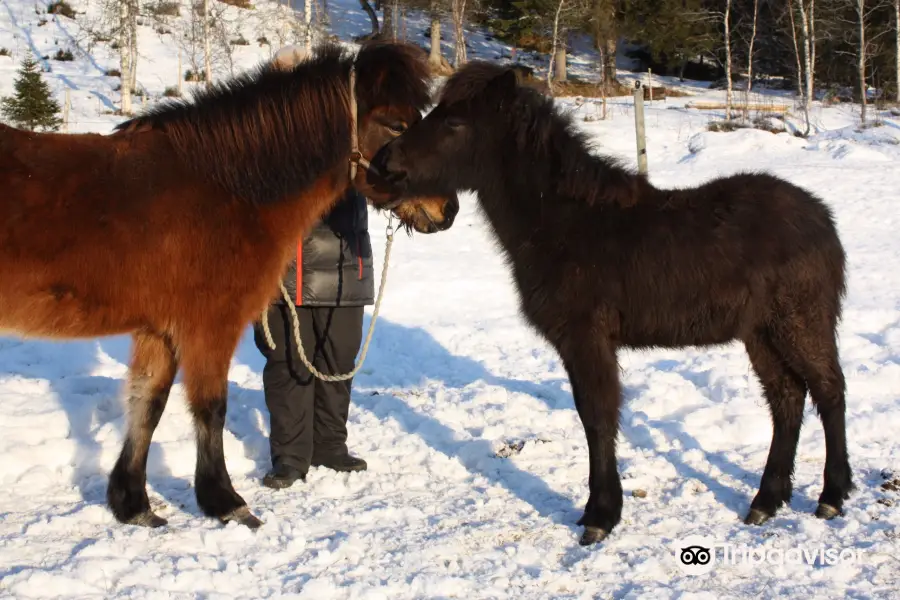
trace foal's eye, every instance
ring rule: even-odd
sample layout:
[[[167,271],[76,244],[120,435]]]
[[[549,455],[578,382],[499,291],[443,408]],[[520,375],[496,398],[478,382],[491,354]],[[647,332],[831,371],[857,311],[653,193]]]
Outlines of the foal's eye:
[[[446,119],[446,124],[450,127],[455,129],[462,127],[465,123],[465,119],[458,117],[450,117]]]
[[[389,127],[390,131],[399,135],[405,132],[408,126],[404,123],[394,123],[387,126]]]

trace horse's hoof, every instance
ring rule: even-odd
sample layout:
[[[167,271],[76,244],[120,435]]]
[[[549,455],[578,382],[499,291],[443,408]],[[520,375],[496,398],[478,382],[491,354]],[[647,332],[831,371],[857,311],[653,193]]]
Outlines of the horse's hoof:
[[[840,510],[830,505],[824,503],[820,503],[817,508],[815,512],[815,516],[821,519],[828,520],[832,519],[837,516],[841,514]]]
[[[763,511],[758,509],[751,509],[748,514],[744,519],[744,523],[748,525],[761,525],[768,521],[771,517],[773,516]]]
[[[263,523],[261,520],[252,514],[247,506],[242,506],[221,518],[223,523],[234,521],[247,527],[253,530],[258,529]]]
[[[127,524],[153,528],[157,528],[165,525],[169,522],[167,520],[158,516],[151,511],[148,510],[133,517],[127,521]]]
[[[585,546],[600,542],[607,538],[609,534],[608,532],[600,528],[587,526],[580,539],[579,544]]]

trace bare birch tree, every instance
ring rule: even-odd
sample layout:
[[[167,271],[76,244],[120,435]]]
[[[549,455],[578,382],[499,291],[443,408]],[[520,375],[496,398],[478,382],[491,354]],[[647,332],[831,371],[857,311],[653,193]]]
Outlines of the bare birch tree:
[[[441,39],[441,21],[439,12],[437,11],[436,2],[431,1],[430,18],[430,49],[429,62],[434,67],[438,67],[442,64]]]
[[[554,62],[556,62],[559,33],[559,29],[560,15],[565,4],[565,0],[559,0],[556,9],[553,23],[552,40],[552,46],[547,74],[547,85],[551,95],[553,92],[553,80]],[[565,64],[565,54],[563,57],[563,64]]]
[[[878,27],[871,33],[868,28],[869,25],[883,25],[873,19],[873,15],[877,16],[880,11],[887,8],[887,3],[883,0],[846,0],[854,8],[855,16],[852,25],[856,31],[855,38],[858,86],[861,106],[860,121],[862,127],[866,127],[868,114],[868,93],[869,63],[876,51],[877,40],[891,31],[886,27]],[[848,25],[852,24],[844,21]]]
[[[750,38],[748,46],[747,67],[747,80],[745,88],[745,95],[744,118],[745,121],[749,119],[749,109],[750,95],[752,87],[753,75],[754,48],[757,32],[759,0],[754,0],[753,7],[753,14]]]
[[[803,75],[803,69],[801,59],[801,53],[798,40],[798,35],[796,23],[794,16],[793,0],[788,0],[788,10],[791,26],[792,39],[795,51],[796,67],[796,74],[797,92],[798,96],[802,98],[804,94]]]
[[[809,116],[814,98],[815,64],[815,58],[813,52],[815,46],[814,29],[814,22],[815,0],[808,0],[808,10],[806,4],[807,0],[798,0],[798,6],[800,15],[804,58],[804,80],[805,84],[803,98],[803,106],[806,123],[806,131],[804,135],[808,135],[810,128]]]
[[[895,24],[896,55],[895,58],[895,85],[896,101],[900,104],[900,0],[894,0]]]
[[[860,91],[861,113],[861,124],[865,128],[867,115],[867,95],[866,72],[866,10],[865,4],[866,0],[855,0],[855,6],[857,11],[859,32],[858,49],[858,72]]]
[[[121,92],[120,110],[123,115],[133,115],[132,96],[136,82],[136,76],[138,52],[137,41],[137,19],[140,8],[139,0],[104,0],[102,6],[102,22],[115,40],[115,46],[119,52]]]
[[[724,16],[725,60],[726,82],[726,121],[731,119],[733,104],[733,89],[732,66],[731,35],[731,19],[730,14],[731,12],[732,0],[726,0]]]
[[[210,31],[210,23],[209,0],[202,0],[202,31],[204,50],[204,80],[207,86],[211,86],[212,82],[211,40]]]
[[[464,26],[465,22],[465,13],[467,0],[452,0],[451,5],[451,10],[455,36],[455,60],[454,65],[457,69],[467,62],[467,57]]]
[[[311,51],[313,43],[312,16],[313,3],[312,0],[305,0],[304,12],[305,24],[305,48]]]

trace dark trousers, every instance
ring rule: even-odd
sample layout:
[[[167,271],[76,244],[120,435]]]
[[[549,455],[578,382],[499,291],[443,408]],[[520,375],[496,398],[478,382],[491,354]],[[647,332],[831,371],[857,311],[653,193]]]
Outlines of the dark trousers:
[[[352,380],[337,382],[326,382],[314,377],[302,363],[297,352],[289,308],[282,304],[274,304],[268,311],[269,327],[277,349],[272,351],[267,343],[260,323],[253,328],[256,345],[266,359],[263,375],[265,399],[270,415],[270,449],[273,466],[284,464],[306,473],[314,457],[318,460],[347,453],[347,424]],[[297,307],[301,337],[307,359],[323,374],[340,374],[352,370],[361,341],[364,307]]]

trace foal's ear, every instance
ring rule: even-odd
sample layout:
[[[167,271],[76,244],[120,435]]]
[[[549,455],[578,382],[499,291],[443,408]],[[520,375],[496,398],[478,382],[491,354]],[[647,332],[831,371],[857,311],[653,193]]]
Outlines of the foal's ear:
[[[485,90],[487,95],[498,107],[502,107],[507,101],[511,100],[518,85],[518,79],[515,72],[511,69],[507,69],[502,74],[495,77],[490,81]]]

